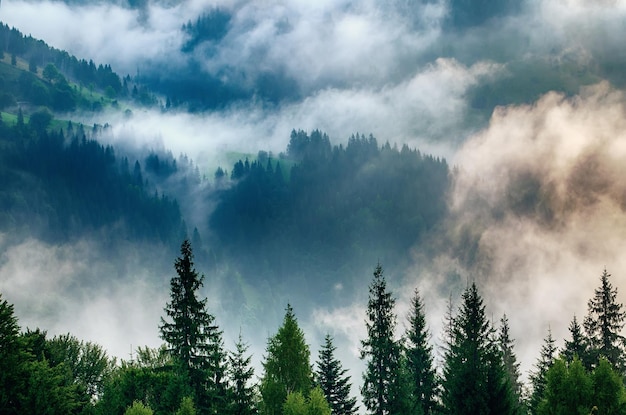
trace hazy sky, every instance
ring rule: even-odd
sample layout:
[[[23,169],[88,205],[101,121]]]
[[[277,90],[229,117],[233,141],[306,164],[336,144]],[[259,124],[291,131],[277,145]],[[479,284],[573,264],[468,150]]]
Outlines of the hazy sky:
[[[337,143],[345,141],[353,132],[372,133],[382,142],[405,143],[446,158],[460,170],[449,200],[452,210],[438,255],[425,257],[419,246],[414,250],[415,266],[392,278],[402,314],[415,286],[425,293],[428,318],[436,343],[448,297],[442,276],[454,270],[467,280],[447,290],[457,299],[466,281],[476,280],[495,321],[506,311],[524,370],[528,370],[538,355],[541,341],[550,326],[560,345],[573,315],[582,317],[605,266],[612,275],[623,302],[626,298],[626,214],[624,94],[618,87],[599,78],[570,97],[546,92],[537,102],[497,108],[489,118],[472,108],[469,99],[472,88],[509,77],[520,64],[534,61],[550,67],[570,65],[599,74],[604,64],[623,65],[626,1],[528,0],[520,12],[465,31],[444,30],[443,21],[449,10],[446,2],[429,1],[409,8],[406,1],[182,1],[166,7],[152,3],[143,13],[103,2],[80,6],[48,1],[4,1],[0,9],[0,20],[52,45],[98,63],[109,63],[121,74],[175,67],[184,59],[179,49],[185,40],[180,25],[217,6],[233,14],[227,35],[218,43],[196,48],[194,57],[208,75],[230,68],[252,75],[260,71],[277,71],[291,78],[301,93],[301,98],[270,107],[258,99],[235,103],[221,110],[197,114],[165,114],[155,111],[136,111],[132,120],[113,119],[113,140],[134,140],[139,145],[161,145],[177,153],[184,152],[206,169],[222,162],[225,151],[284,150],[291,129],[322,129]],[[123,277],[99,293],[87,292],[80,298],[65,299],[62,292],[99,259],[74,255],[88,251],[89,241],[70,246],[55,247],[29,240],[18,246],[3,246],[0,256],[0,287],[15,304],[22,322],[97,341],[117,355],[125,355],[131,343],[158,345],[156,325],[166,296],[167,273],[156,286],[141,270],[141,261],[117,273]],[[348,366],[358,367],[358,342],[364,335],[363,318],[367,292],[365,287],[342,305],[299,317],[316,349],[326,329],[334,332]],[[479,236],[478,262],[468,268],[453,252],[465,231]],[[28,300],[33,289],[47,293],[35,304]],[[526,200],[539,194],[543,203],[529,207]],[[264,343],[253,345],[259,361]],[[249,334],[262,341],[269,332]],[[516,93],[515,78],[508,86]],[[226,333],[232,340],[238,332]]]

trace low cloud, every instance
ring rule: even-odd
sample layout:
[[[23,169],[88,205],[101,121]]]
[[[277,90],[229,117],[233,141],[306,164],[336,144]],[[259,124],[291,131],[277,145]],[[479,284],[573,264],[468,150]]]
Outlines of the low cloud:
[[[145,12],[103,4],[70,7],[60,2],[5,1],[0,12],[2,21],[79,57],[112,64],[123,75],[183,59],[180,51],[185,39],[179,27],[211,7],[221,7],[233,13],[230,30],[219,45],[203,45],[193,55],[206,73],[217,74],[227,66],[239,73],[280,72],[295,80],[303,95],[296,101],[269,108],[255,98],[218,111],[197,115],[136,110],[131,119],[100,119],[113,125],[108,141],[171,149],[175,155],[186,153],[210,175],[227,151],[284,151],[291,129],[324,130],[338,144],[355,132],[373,133],[380,141],[409,145],[450,158],[459,170],[451,196],[451,214],[443,238],[433,238],[429,251],[415,249],[416,266],[401,277],[393,276],[400,328],[414,287],[423,294],[434,343],[438,343],[449,294],[456,304],[467,281],[476,280],[495,321],[506,311],[525,371],[533,364],[549,325],[560,342],[567,334],[567,325],[574,314],[582,318],[604,266],[612,275],[623,302],[626,283],[625,234],[626,185],[624,181],[626,148],[624,96],[604,82],[570,98],[550,92],[534,104],[497,108],[484,131],[468,117],[467,89],[506,73],[508,61],[541,57],[556,63],[573,62],[584,67],[624,61],[621,43],[626,1],[593,2],[580,0],[528,2],[524,13],[503,19],[494,25],[458,33],[443,33],[439,25],[446,12],[443,2],[427,2],[404,14],[396,1],[393,7],[370,1],[355,5],[348,1],[216,2],[209,4],[198,0],[167,7],[152,3]],[[52,333],[68,332],[104,345],[112,354],[126,356],[131,344],[159,345],[157,326],[167,294],[168,272],[155,277],[131,266],[121,271],[93,256],[94,246],[85,241],[56,247],[29,239],[16,246],[2,246],[0,261],[0,290],[15,306],[22,326],[47,328]],[[326,330],[336,335],[353,367],[358,367],[357,349],[365,334],[364,317],[366,287],[333,310],[320,310],[300,320],[315,332],[310,342],[318,342]],[[84,275],[119,275],[113,283],[101,282],[98,290],[78,285]],[[255,360],[260,360],[263,345],[256,334]],[[236,335],[229,331],[227,347]]]
[[[94,240],[86,238],[80,241],[58,245],[51,245],[30,238],[17,244],[3,247],[0,257],[0,289],[4,299],[15,305],[15,312],[22,328],[47,330],[50,335],[70,333],[80,339],[94,342],[103,346],[110,355],[128,359],[131,348],[143,345],[157,346],[162,343],[158,338],[158,324],[166,299],[166,276],[155,271],[136,249],[121,250],[127,253],[113,259],[103,258],[104,249]]]
[[[527,371],[538,356],[540,344],[550,326],[559,346],[568,335],[567,326],[575,314],[581,319],[586,313],[587,300],[591,298],[604,268],[613,274],[612,282],[620,291],[618,301],[626,300],[626,260],[623,255],[626,245],[623,236],[626,231],[626,192],[624,158],[626,154],[626,101],[623,93],[612,89],[606,82],[584,90],[579,96],[570,98],[554,93],[547,94],[534,104],[499,108],[494,112],[488,128],[470,138],[456,155],[454,162],[458,167],[451,199],[448,240],[451,244],[449,257],[441,256],[439,267],[441,287],[449,287],[449,281],[441,277],[452,269],[478,284],[495,322],[504,312],[509,316],[512,334],[517,338],[518,354]]]
[[[137,109],[130,119],[122,117],[113,118],[108,114],[85,122],[111,123],[111,134],[102,138],[115,144],[170,149],[176,157],[180,152],[188,155],[205,170],[220,165],[229,169],[230,165],[224,165],[228,152],[247,152],[255,154],[260,150],[268,150],[276,154],[286,149],[292,129],[314,130],[318,129],[327,133],[335,144],[345,143],[351,135],[357,132],[374,134],[381,142],[388,141],[399,145],[404,143],[438,155],[450,156],[455,146],[466,137],[465,115],[468,109],[461,95],[485,77],[495,76],[503,66],[486,62],[467,67],[452,59],[440,59],[408,80],[396,86],[361,89],[325,89],[300,102],[284,104],[277,108],[269,108],[257,103],[234,105],[223,111],[198,114]]]

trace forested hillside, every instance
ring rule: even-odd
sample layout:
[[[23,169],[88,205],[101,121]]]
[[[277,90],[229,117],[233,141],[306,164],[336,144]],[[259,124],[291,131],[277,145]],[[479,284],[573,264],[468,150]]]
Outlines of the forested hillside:
[[[217,187],[226,187],[215,195],[217,204],[210,217],[210,226],[219,241],[219,245],[236,264],[242,275],[254,275],[253,281],[267,281],[274,285],[288,275],[290,282],[317,289],[329,289],[337,282],[363,284],[360,280],[352,281],[349,276],[358,275],[369,258],[376,257],[399,268],[405,263],[409,249],[420,242],[446,216],[446,196],[450,179],[446,161],[405,146],[399,149],[386,143],[381,147],[373,136],[354,135],[346,145],[332,145],[328,136],[320,131],[293,131],[286,151],[273,158],[266,152],[261,152],[256,160],[239,160],[228,173],[219,167],[216,174]]]
[[[122,109],[119,101],[123,100],[148,106],[157,104],[157,99],[146,87],[133,82],[128,75],[122,78],[107,64],[96,65],[92,60],[79,59],[67,52],[50,47],[44,41],[23,35],[20,31],[5,24],[0,24],[0,106],[0,110],[9,110],[15,114],[17,107],[36,110],[40,106],[47,107],[54,111],[64,113],[77,111],[100,112],[107,107]]]
[[[95,139],[98,129],[93,130],[69,122],[58,129],[49,128],[52,116],[49,112],[40,111],[31,115],[27,123],[20,111],[15,124],[5,121],[0,124],[0,175],[2,179],[0,225],[1,231],[16,237],[35,237],[56,243],[77,238],[85,234],[107,230],[110,244],[117,239],[152,240],[167,244],[184,234],[181,215],[177,202],[166,195],[156,193],[144,180],[139,162],[117,155],[111,146],[101,144]]]

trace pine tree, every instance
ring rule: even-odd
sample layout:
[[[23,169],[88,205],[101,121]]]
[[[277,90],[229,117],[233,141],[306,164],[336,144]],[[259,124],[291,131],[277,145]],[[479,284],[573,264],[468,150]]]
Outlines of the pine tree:
[[[368,339],[362,340],[361,359],[366,359],[366,371],[364,375],[362,390],[363,403],[371,414],[380,415],[394,414],[393,407],[399,397],[395,390],[398,385],[397,377],[400,373],[400,365],[401,349],[399,343],[394,340],[394,332],[396,324],[396,318],[394,311],[395,300],[387,289],[382,267],[378,264],[374,272],[374,278],[369,288],[369,296],[366,325]]]
[[[319,357],[317,363],[317,382],[323,392],[326,399],[331,409],[333,415],[343,415],[356,414],[357,410],[356,405],[356,398],[350,396],[350,391],[351,387],[350,380],[350,376],[346,375],[348,369],[343,369],[340,361],[335,358],[334,353],[336,349],[331,336],[327,333],[323,344],[319,351]]]
[[[204,276],[198,274],[194,267],[192,247],[189,241],[185,240],[181,246],[181,256],[176,259],[175,264],[176,276],[171,279],[171,301],[166,304],[165,310],[170,322],[162,318],[160,328],[162,338],[168,345],[168,351],[175,359],[195,394],[196,406],[201,412],[215,413],[223,408],[225,401],[225,392],[224,377],[226,356],[223,350],[222,334],[215,322],[215,317],[207,311],[207,299],[198,299],[197,292],[203,285]]]
[[[405,334],[405,349],[407,368],[411,390],[412,402],[414,406],[412,413],[419,414],[431,414],[436,412],[438,406],[437,401],[437,395],[438,385],[436,373],[433,362],[432,347],[429,343],[429,333],[427,329],[423,304],[418,290],[415,290],[413,298],[411,300],[411,307],[408,318],[409,325]]]
[[[622,311],[622,304],[616,302],[617,293],[617,289],[613,288],[609,280],[610,275],[605,269],[601,277],[601,286],[595,290],[595,295],[588,303],[588,314],[585,318],[584,323],[584,328],[590,343],[590,348],[595,362],[599,356],[603,356],[615,367],[622,371],[625,369],[623,361],[625,356],[624,343],[626,340],[620,333],[624,325],[626,317],[626,312]]]
[[[228,413],[232,415],[252,415],[257,413],[255,387],[251,383],[254,374],[254,370],[251,365],[251,356],[245,356],[249,346],[243,343],[242,337],[240,333],[238,340],[235,344],[235,351],[230,353],[229,358],[229,372],[230,376],[229,399],[229,409]]]
[[[535,370],[531,372],[530,379],[532,390],[529,402],[529,406],[531,414],[537,414],[540,402],[543,400],[547,382],[546,375],[548,371],[554,363],[557,351],[554,338],[552,336],[551,329],[548,329],[548,333],[545,339],[540,352],[540,356],[535,366]]]
[[[0,412],[7,414],[19,414],[19,394],[22,393],[24,386],[26,356],[22,348],[19,337],[19,328],[18,321],[14,314],[14,306],[3,299],[0,293],[0,408],[3,408]]]
[[[443,378],[443,392],[442,401],[446,409],[447,413],[459,415],[468,414],[489,414],[489,397],[487,389],[487,378],[489,363],[490,326],[485,316],[485,307],[474,282],[462,295],[462,303],[458,315],[452,318],[450,332],[450,340],[444,357]]]
[[[304,339],[304,333],[299,327],[291,305],[288,304],[283,322],[276,335],[268,339],[267,354],[263,363],[264,373],[260,385],[260,390],[262,399],[260,412],[265,415],[281,415],[282,407],[290,393],[300,393],[305,397],[312,387],[313,383],[312,371],[310,363],[310,350]]]
[[[567,363],[571,363],[575,357],[579,358],[587,370],[591,370],[592,364],[589,354],[588,343],[582,328],[578,322],[575,314],[568,328],[571,336],[570,340],[565,339],[565,346],[561,354]]]
[[[521,399],[522,393],[522,383],[520,380],[520,374],[519,365],[514,350],[514,340],[510,338],[508,319],[505,313],[500,321],[500,328],[497,341],[501,353],[509,384],[512,390],[515,401],[515,407],[519,410],[515,413],[520,413],[522,409]]]

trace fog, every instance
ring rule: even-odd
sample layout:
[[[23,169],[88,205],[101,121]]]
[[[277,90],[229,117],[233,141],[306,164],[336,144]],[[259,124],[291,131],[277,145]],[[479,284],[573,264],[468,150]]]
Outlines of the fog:
[[[13,1],[2,4],[0,19],[57,47],[99,63],[109,63],[121,74],[162,69],[170,72],[185,59],[180,50],[186,39],[179,27],[216,5],[233,13],[228,34],[217,44],[205,44],[192,52],[206,74],[218,74],[226,67],[238,68],[238,73],[279,72],[295,82],[298,98],[270,106],[259,96],[201,114],[134,109],[132,118],[104,115],[90,121],[111,123],[110,143],[162,148],[189,155],[209,177],[217,165],[226,166],[228,152],[284,151],[291,129],[323,130],[338,144],[355,132],[373,133],[381,142],[405,144],[448,159],[457,169],[449,202],[451,211],[439,234],[413,251],[414,264],[399,275],[388,275],[397,303],[399,330],[403,329],[409,297],[417,287],[423,295],[434,346],[440,346],[441,327],[449,297],[458,306],[461,291],[474,280],[485,298],[488,314],[496,323],[506,312],[524,373],[532,367],[549,327],[561,346],[572,316],[582,317],[605,266],[622,302],[626,299],[625,218],[624,158],[626,151],[624,99],[618,77],[602,83],[600,78],[614,76],[606,68],[626,62],[621,49],[626,1],[538,0],[525,2],[522,12],[464,32],[442,30],[448,2],[426,2],[404,14],[400,0],[389,7],[372,0],[355,5],[348,1],[220,2],[185,1],[169,7],[153,3],[143,12],[104,3],[70,7],[61,2]],[[98,257],[96,241],[86,240],[53,247],[32,239],[10,246],[0,240],[0,287],[4,297],[15,304],[21,327],[40,327],[54,334],[67,332],[103,345],[111,354],[125,359],[133,345],[159,346],[158,325],[167,297],[172,268],[147,266],[151,253],[138,248],[112,265],[113,259]],[[534,103],[497,107],[484,116],[468,102],[472,88],[506,77],[513,64],[539,58],[551,63],[568,63],[595,71],[592,87],[585,83],[574,97],[547,91]],[[334,333],[343,363],[352,369],[353,382],[360,383],[359,341],[365,337],[364,311],[368,300],[366,285],[334,307],[318,307],[309,315],[298,314],[298,292],[291,301],[315,355],[325,333]],[[204,292],[220,325],[224,327],[227,348],[242,329],[244,340],[250,341],[258,369],[267,337],[276,331],[286,304],[277,304],[265,327],[255,329],[228,312],[220,302],[221,281],[208,275]],[[85,274],[99,281],[95,286],[80,286]]]

